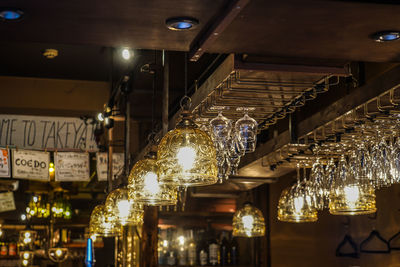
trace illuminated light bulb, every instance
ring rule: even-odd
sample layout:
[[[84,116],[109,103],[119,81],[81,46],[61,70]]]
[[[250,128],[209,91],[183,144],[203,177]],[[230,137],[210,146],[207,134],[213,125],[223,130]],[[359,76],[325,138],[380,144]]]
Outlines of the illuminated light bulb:
[[[295,197],[293,200],[294,205],[295,213],[300,214],[302,213],[302,210],[304,206],[304,198],[300,196],[299,197]]]
[[[28,260],[30,256],[28,252],[24,252],[23,255],[23,259],[27,260],[27,258]]]
[[[163,240],[163,246],[164,248],[168,247],[168,240]]]
[[[92,234],[90,237],[94,243],[96,241],[97,237],[95,234]]]
[[[30,238],[26,238],[22,241],[26,244],[33,242],[32,241],[32,239]]]
[[[70,215],[71,215],[69,211],[66,211],[65,214],[68,218]]]
[[[22,262],[23,267],[24,266],[28,266],[29,262],[28,260],[24,259]]]
[[[36,213],[35,212],[34,210],[30,210],[29,214],[30,212],[30,216],[31,214],[32,216]]]
[[[54,164],[55,163],[50,162],[49,165],[49,172],[52,173],[55,171]]]
[[[144,178],[144,190],[145,190],[149,193],[155,195],[153,194],[157,194],[160,192],[160,188],[157,175],[153,172],[148,172]]]
[[[29,232],[25,232],[24,236],[26,237],[24,238],[30,238],[31,237],[31,233]]]
[[[180,148],[177,154],[178,163],[183,169],[185,171],[192,169],[196,160],[196,152],[194,148],[192,147],[186,146],[181,148]]]
[[[3,234],[3,232],[1,228],[0,231],[0,238]]]
[[[355,207],[360,195],[359,189],[357,186],[353,185],[352,186],[348,186],[344,187],[344,192],[347,204],[349,205],[349,207],[353,208]]]
[[[57,208],[56,207],[52,207],[52,212],[56,212],[57,210]]]
[[[21,220],[24,221],[26,220],[26,215],[24,214],[21,215]]]
[[[97,120],[101,122],[105,121],[104,120],[104,116],[103,113],[98,113],[97,116]]]
[[[245,229],[251,231],[251,230],[253,227],[254,221],[254,217],[251,215],[247,215],[242,217],[242,221]]]
[[[128,200],[121,200],[117,202],[118,214],[119,212],[118,216],[121,220],[121,224],[124,225],[125,225],[128,217],[131,212],[131,207],[132,205],[130,201]]]
[[[185,242],[185,240],[184,236],[180,236],[178,237],[179,245],[182,246],[183,246]]]
[[[61,256],[63,252],[62,251],[62,250],[58,248],[59,249],[56,249],[55,253],[59,258]]]
[[[33,202],[36,203],[38,202],[38,197],[37,196],[33,196]]]
[[[30,208],[28,206],[26,209],[27,214],[28,213],[30,212]]]
[[[128,60],[132,57],[132,53],[131,53],[130,49],[126,48],[123,48],[121,53],[122,57],[124,60]]]

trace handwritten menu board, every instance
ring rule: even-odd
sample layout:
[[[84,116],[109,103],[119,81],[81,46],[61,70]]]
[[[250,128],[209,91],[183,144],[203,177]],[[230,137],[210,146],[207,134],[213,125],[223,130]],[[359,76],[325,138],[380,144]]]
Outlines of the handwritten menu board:
[[[98,153],[96,154],[97,164],[97,173],[98,181],[106,181],[107,179],[108,161],[108,157],[107,153]],[[113,176],[115,177],[122,173],[124,165],[124,154],[122,153],[113,153]]]
[[[81,118],[61,117],[52,117],[34,116],[18,115],[0,114],[0,146],[14,146],[25,149],[61,149],[65,151],[69,149],[79,149],[87,151],[96,151],[98,150],[94,135],[94,124],[86,123]]]
[[[11,192],[6,192],[4,193],[0,193],[0,212],[11,211],[16,209],[13,193]]]
[[[50,153],[46,152],[27,150],[18,150],[12,149],[12,170],[13,178],[18,178],[34,180],[49,181],[49,169]]]
[[[90,181],[89,157],[89,153],[67,152],[54,152],[55,166],[55,181]]]
[[[10,165],[9,150],[7,149],[0,149],[0,177],[10,177]]]

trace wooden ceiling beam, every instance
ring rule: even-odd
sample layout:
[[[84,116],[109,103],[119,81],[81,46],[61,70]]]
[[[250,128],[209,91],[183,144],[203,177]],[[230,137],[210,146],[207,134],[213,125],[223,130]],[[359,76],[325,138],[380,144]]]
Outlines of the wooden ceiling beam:
[[[196,36],[194,40],[191,44],[189,54],[189,59],[192,61],[197,61],[216,40],[219,36],[232,22],[243,9],[251,0],[233,0],[228,2],[227,6],[220,11],[216,18],[206,30],[202,31]]]

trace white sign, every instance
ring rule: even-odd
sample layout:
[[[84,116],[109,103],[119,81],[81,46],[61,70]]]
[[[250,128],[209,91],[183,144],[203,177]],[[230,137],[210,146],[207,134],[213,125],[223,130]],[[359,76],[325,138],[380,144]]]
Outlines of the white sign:
[[[105,181],[107,180],[108,160],[108,154],[106,153],[97,153],[96,156],[97,162],[96,160],[97,166],[97,173],[98,181]],[[124,164],[124,154],[122,153],[113,153],[113,176],[116,177],[123,172]]]
[[[57,152],[54,154],[55,164],[55,181],[89,181],[90,179],[89,157],[89,153],[65,152]]]
[[[10,165],[9,150],[7,149],[0,149],[0,177],[10,177]]]
[[[62,150],[75,149],[79,149],[87,151],[97,151],[97,147],[94,136],[95,125],[91,124],[87,124],[82,120],[78,118],[56,117],[26,116],[22,115],[0,115],[0,146],[16,146],[17,148],[32,149],[57,149]]]
[[[11,192],[6,192],[4,193],[0,193],[0,212],[11,211],[16,209],[13,193]]]
[[[26,179],[48,181],[49,179],[49,168],[50,154],[49,152],[45,152],[26,150],[18,150],[12,149],[12,170],[13,178],[21,178]]]

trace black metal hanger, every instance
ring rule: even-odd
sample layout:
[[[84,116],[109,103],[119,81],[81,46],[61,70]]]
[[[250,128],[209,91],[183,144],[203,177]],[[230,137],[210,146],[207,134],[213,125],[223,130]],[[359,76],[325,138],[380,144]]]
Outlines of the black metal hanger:
[[[391,250],[400,250],[400,246],[396,246],[393,244],[395,240],[399,238],[400,236],[400,231],[399,231],[396,233],[388,240],[389,244]]]
[[[339,257],[346,257],[359,258],[358,247],[358,246],[353,240],[351,236],[347,233],[346,233],[343,240],[341,241],[336,249],[336,256]],[[350,222],[350,219],[347,215],[346,217],[347,221],[344,223],[343,223],[346,230],[348,233],[348,230]],[[352,247],[352,252],[343,252],[342,250],[345,248],[346,244],[350,245],[351,249]]]
[[[390,253],[390,245],[388,241],[382,237],[378,231],[374,229],[373,229],[368,237],[360,243],[360,252],[364,253],[375,254],[381,254]],[[369,243],[374,242],[374,240],[384,245],[385,249],[376,249],[378,250],[367,249],[366,247]],[[368,217],[371,219],[376,219],[377,214],[375,213],[374,217]]]

